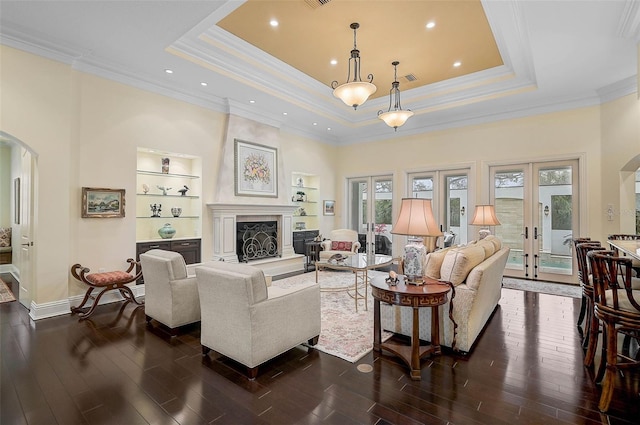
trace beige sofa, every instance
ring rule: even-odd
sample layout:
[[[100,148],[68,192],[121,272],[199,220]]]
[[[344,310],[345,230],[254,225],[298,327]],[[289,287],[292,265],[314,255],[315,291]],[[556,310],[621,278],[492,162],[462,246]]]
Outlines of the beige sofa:
[[[510,249],[502,246],[500,239],[492,235],[480,241],[464,247],[454,247],[428,254],[424,272],[430,277],[450,281],[455,285],[455,297],[453,301],[453,317],[457,324],[456,349],[464,353],[468,353],[495,309],[501,296],[502,278]],[[381,304],[381,324],[383,329],[410,336],[412,328],[412,308]],[[451,347],[455,329],[449,318],[449,303],[439,308],[440,332],[440,340],[443,346]],[[420,312],[420,339],[431,341],[431,309],[422,308]]]
[[[320,289],[318,283],[310,282],[287,289],[273,286],[267,287],[264,273],[256,267],[241,264],[224,262],[209,262],[195,268],[200,298],[201,319],[201,343],[204,356],[211,349],[246,366],[248,378],[255,379],[259,365],[305,342],[313,346],[317,343],[321,327],[320,304]]]
[[[320,260],[327,260],[332,256],[336,254],[347,256],[357,253],[361,245],[358,240],[358,234],[356,231],[349,229],[338,229],[330,232],[329,239],[324,240],[322,243],[322,251],[320,251]]]

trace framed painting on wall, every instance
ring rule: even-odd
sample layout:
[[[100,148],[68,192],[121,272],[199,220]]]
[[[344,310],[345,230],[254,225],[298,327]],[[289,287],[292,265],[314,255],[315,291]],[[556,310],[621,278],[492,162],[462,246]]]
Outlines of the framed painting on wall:
[[[323,215],[335,215],[335,201],[333,200],[324,200],[323,203]]]
[[[125,216],[125,189],[92,188],[82,187],[82,207],[81,216],[84,218],[117,218]]]
[[[277,178],[278,174],[277,165],[277,149],[262,145],[236,139],[234,147],[235,173],[235,195],[240,196],[278,197],[278,190]]]

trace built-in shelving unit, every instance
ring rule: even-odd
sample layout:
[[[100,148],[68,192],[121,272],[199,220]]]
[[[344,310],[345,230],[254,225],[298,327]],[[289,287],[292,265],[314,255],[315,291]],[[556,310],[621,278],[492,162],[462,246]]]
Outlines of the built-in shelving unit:
[[[157,231],[168,222],[177,231],[172,239],[186,239],[201,238],[201,220],[202,202],[200,197],[201,189],[201,158],[175,153],[160,152],[147,149],[139,149],[137,155],[136,220],[136,241],[143,242],[162,241]],[[181,209],[180,215],[172,213],[172,209]],[[168,165],[165,160],[163,173],[163,158],[168,158]],[[156,208],[156,213],[152,212],[154,204]]]
[[[319,217],[321,214],[321,209],[319,197],[319,187],[318,176],[299,172],[292,172],[292,201],[299,207],[294,213],[294,230],[315,230],[319,229]]]

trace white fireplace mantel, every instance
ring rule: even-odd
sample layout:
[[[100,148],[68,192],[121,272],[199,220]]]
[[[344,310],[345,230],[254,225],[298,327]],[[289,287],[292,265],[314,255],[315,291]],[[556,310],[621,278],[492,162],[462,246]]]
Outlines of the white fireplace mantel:
[[[265,273],[276,275],[303,270],[303,256],[296,254],[293,249],[293,213],[297,209],[297,205],[267,204],[247,204],[214,203],[206,205],[213,212],[213,251],[214,259],[235,262],[239,262],[236,250],[236,225],[244,217],[254,218],[263,216],[278,222],[279,235],[278,240],[280,254],[279,258],[259,260],[250,263],[263,269]]]

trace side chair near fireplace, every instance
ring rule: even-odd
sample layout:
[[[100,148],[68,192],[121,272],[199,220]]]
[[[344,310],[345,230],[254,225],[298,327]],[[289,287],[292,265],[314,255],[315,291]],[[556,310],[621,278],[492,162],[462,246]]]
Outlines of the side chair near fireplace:
[[[178,327],[200,321],[200,304],[198,290],[195,276],[188,276],[186,264],[182,255],[176,252],[157,249],[152,249],[140,255],[140,260],[145,283],[145,311],[147,323],[150,324],[152,318],[169,328],[171,336],[177,336]]]
[[[320,303],[320,286],[314,282],[304,283],[288,289],[267,285],[263,271],[253,266],[226,262],[208,262],[196,268],[196,273],[201,305],[201,343],[204,360],[208,362],[208,353],[212,350],[247,367],[247,374],[250,379],[256,379],[259,365],[305,342],[315,346],[319,337],[321,326]]]
[[[335,254],[340,254],[344,256],[352,255],[358,253],[361,245],[358,238],[358,234],[356,231],[349,229],[337,229],[330,232],[329,238],[322,242],[322,251],[320,251],[320,260],[327,260]]]

